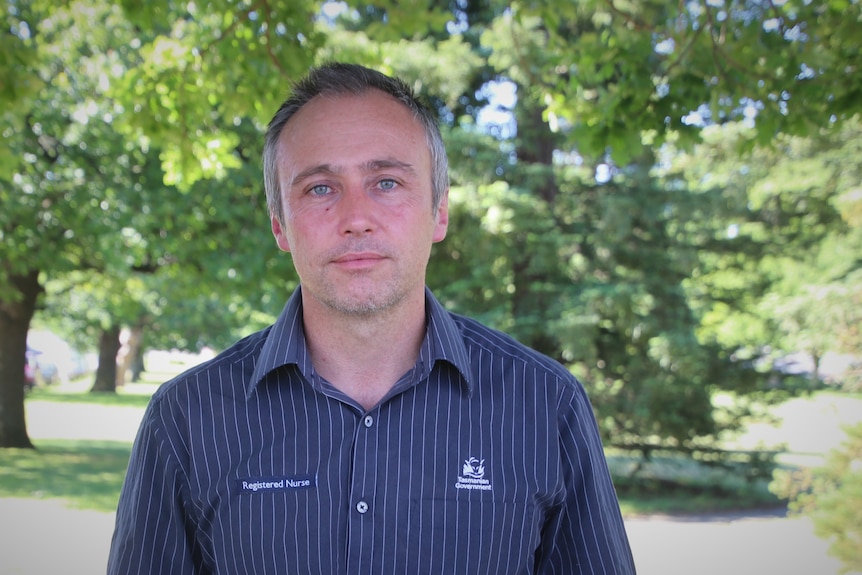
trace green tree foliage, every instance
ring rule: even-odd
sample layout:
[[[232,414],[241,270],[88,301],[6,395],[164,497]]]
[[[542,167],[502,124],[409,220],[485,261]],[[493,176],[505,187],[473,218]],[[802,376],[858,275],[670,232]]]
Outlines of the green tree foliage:
[[[858,140],[848,119],[859,109],[859,1],[761,3],[746,1],[669,3],[616,1],[472,2],[323,2],[316,0],[141,2],[10,0],[4,4],[0,88],[3,140],[0,149],[0,240],[0,445],[27,444],[20,379],[26,330],[36,306],[92,341],[117,327],[147,325],[149,345],[193,349],[205,344],[218,347],[271,319],[296,281],[287,257],[276,258],[264,211],[258,160],[263,127],[295,78],[311,64],[332,58],[360,62],[403,76],[441,110],[452,166],[451,235],[435,250],[428,281],[451,308],[478,316],[570,365],[591,388],[603,433],[614,444],[691,450],[716,436],[728,421],[717,418],[710,394],[717,389],[756,390],[749,359],[780,333],[786,349],[795,328],[767,318],[778,310],[786,321],[815,321],[800,294],[834,293],[835,313],[845,319],[841,345],[852,348],[860,338],[842,298],[858,298],[858,242],[858,173],[843,171]],[[499,127],[478,121],[496,86],[513,86],[516,97]],[[811,179],[802,158],[829,169],[834,179]],[[686,151],[705,134],[704,145],[670,163],[670,145]],[[790,264],[820,270],[820,285],[793,271]],[[747,172],[738,171],[739,150],[747,150]],[[775,179],[790,166],[795,176]],[[849,244],[841,258],[828,255]]]
[[[828,142],[791,140],[785,147],[786,154],[773,172],[772,182],[784,192],[782,196],[795,203],[803,216],[800,228],[813,229],[817,235],[811,239],[800,233],[790,235],[790,242],[799,237],[803,243],[788,256],[778,259],[780,270],[775,288],[763,304],[763,314],[774,317],[782,349],[804,350],[814,358],[816,371],[825,352],[836,351],[862,356],[862,339],[859,332],[862,319],[862,222],[858,215],[862,209],[862,195],[859,184],[862,179],[862,168],[858,161],[862,148],[862,125],[858,117],[852,122],[847,122]]]
[[[639,135],[647,135],[662,143],[668,135],[690,141],[699,139],[699,126],[757,116],[757,142],[768,143],[777,132],[806,136],[859,111],[860,83],[847,75],[858,75],[862,61],[858,38],[862,19],[862,4],[852,0],[765,2],[742,0],[672,3],[654,0],[644,2],[588,0],[578,2],[552,1],[515,4],[509,16],[513,24],[532,25],[538,20],[547,37],[545,55],[548,66],[529,68],[532,86],[543,94],[549,120],[570,125],[571,141],[580,149],[595,155],[610,147],[618,163],[625,163],[637,153]],[[524,62],[530,63],[529,54],[520,50]]]
[[[684,190],[664,186],[651,176],[652,154],[642,151],[639,161],[622,170],[583,154],[579,148],[570,148],[542,113],[543,93],[531,84],[532,71],[546,66],[547,37],[538,19],[518,21],[503,13],[481,37],[493,50],[490,60],[500,78],[515,85],[518,97],[511,114],[518,131],[495,143],[472,132],[473,118],[460,118],[462,132],[450,143],[453,160],[453,214],[450,237],[440,248],[445,263],[432,262],[431,279],[457,277],[457,282],[442,282],[438,290],[450,306],[481,315],[530,345],[570,365],[589,388],[607,444],[650,453],[656,449],[694,450],[710,447],[727,423],[717,424],[710,396],[716,388],[750,389],[752,376],[730,361],[730,352],[703,346],[696,337],[698,318],[689,307],[684,284],[698,261],[688,235],[677,232],[686,225],[696,209],[696,200]],[[597,180],[597,169],[609,174]]]
[[[809,138],[779,136],[770,147],[755,146],[750,153],[740,155],[738,141],[755,138],[753,129],[737,123],[705,130],[704,142],[690,154],[677,154],[666,177],[696,192],[711,222],[691,241],[700,248],[700,262],[688,284],[693,304],[703,316],[700,337],[705,342],[716,342],[744,359],[776,357],[797,351],[807,352],[817,361],[827,350],[859,354],[862,341],[859,337],[862,258],[859,212],[860,208],[858,152],[862,134],[856,117],[837,130]]]
[[[230,128],[230,170],[216,157],[210,157],[210,180],[175,186],[163,167],[173,165],[161,145],[172,145],[130,125],[129,118],[147,115],[116,94],[119,80],[141,63],[137,48],[142,32],[119,6],[94,1],[70,3],[64,6],[35,2],[9,4],[16,32],[27,29],[38,59],[30,75],[40,79],[42,87],[28,105],[20,99],[22,127],[3,128],[15,162],[13,172],[0,174],[0,194],[4,208],[0,216],[3,252],[0,274],[0,445],[29,445],[23,419],[23,361],[27,329],[41,293],[48,284],[52,294],[66,294],[47,303],[47,311],[78,325],[68,331],[91,334],[95,342],[101,332],[117,333],[118,325],[137,325],[145,319],[161,327],[160,345],[184,337],[183,347],[201,346],[199,339],[180,327],[198,318],[232,317],[247,321],[245,294],[275,268],[279,287],[290,286],[293,275],[266,260],[274,253],[259,187],[260,126],[249,118],[209,112],[210,122]],[[221,330],[210,336],[213,343],[250,327],[226,321]],[[175,302],[187,298],[195,302],[181,311],[167,300]],[[213,139],[204,139],[204,149],[220,150]],[[217,295],[203,303],[209,285]]]
[[[811,517],[816,535],[830,541],[830,553],[842,562],[841,573],[858,572],[862,569],[862,424],[846,428],[847,438],[842,445],[829,453],[823,465],[810,469],[777,471],[769,488],[779,496],[789,500],[789,508],[792,513]]]
[[[25,349],[26,332],[47,273],[59,274],[79,269],[118,269],[121,256],[110,240],[129,223],[126,200],[129,194],[127,173],[135,168],[134,149],[117,137],[112,125],[116,107],[99,97],[106,69],[119,65],[119,54],[104,49],[114,30],[121,33],[126,24],[121,12],[106,5],[82,11],[55,7],[47,3],[34,2],[26,5],[9,4],[9,10],[14,30],[32,44],[36,54],[33,68],[24,75],[36,77],[41,88],[24,108],[18,101],[20,122],[4,129],[5,142],[14,160],[14,172],[0,174],[0,196],[4,208],[0,220],[3,255],[0,265],[0,400],[0,445],[29,445],[23,425],[23,405],[18,392],[22,376],[19,354]],[[105,22],[105,27],[97,27],[83,38],[91,18]]]
[[[589,387],[608,444],[644,450],[712,451],[723,433],[740,427],[746,409],[714,406],[711,395],[721,389],[745,394],[765,388],[769,379],[756,362],[769,342],[782,352],[799,349],[800,341],[790,342],[791,327],[781,327],[767,309],[783,278],[799,277],[787,264],[805,266],[810,247],[829,252],[831,235],[848,240],[832,201],[840,195],[849,206],[852,188],[837,192],[829,185],[836,173],[825,169],[811,148],[854,138],[828,127],[837,119],[851,130],[856,103],[833,104],[835,87],[820,85],[826,105],[801,84],[835,78],[836,69],[855,69],[855,54],[821,59],[811,38],[830,34],[836,6],[776,14],[767,22],[757,6],[688,5],[672,27],[662,28],[676,8],[665,4],[547,3],[495,13],[480,39],[497,79],[512,82],[518,90],[513,115],[518,132],[498,144],[497,157],[469,168],[456,163],[453,230],[443,250],[458,282],[441,286],[452,305],[481,313],[529,344],[568,363]],[[662,141],[686,146],[703,133],[714,138],[690,155],[691,178],[677,178],[662,169],[674,152]],[[749,186],[760,178],[765,188],[761,195],[791,196],[789,203],[751,202]],[[490,149],[459,140],[452,155],[466,152],[472,162]],[[855,325],[855,314],[840,296],[833,299],[845,325]],[[753,164],[738,174],[716,161],[716,147],[726,160]],[[754,237],[728,231],[748,220],[762,231]],[[794,106],[811,107],[807,118],[793,118],[787,103],[792,97]],[[789,69],[817,60],[818,70],[787,76]],[[753,49],[769,50],[767,69],[752,59]],[[822,306],[807,306],[806,318],[823,320]],[[703,125],[736,119],[746,120],[703,132]],[[853,42],[844,23],[835,44]],[[852,280],[857,256],[842,259]],[[807,284],[784,290],[790,295],[813,287]],[[791,30],[804,20],[807,37]],[[806,138],[777,134],[779,129],[810,136]],[[460,118],[462,128],[471,129],[473,118]],[[741,53],[746,66],[731,65]],[[845,254],[861,253],[852,242]],[[726,187],[715,181],[723,177],[734,183]],[[833,275],[820,276],[831,289]],[[697,179],[698,168],[708,173],[703,181]],[[830,166],[841,169],[848,157]],[[659,162],[644,147],[655,148]],[[802,54],[796,60],[781,51]]]
[[[150,139],[160,147],[166,183],[186,189],[199,179],[220,177],[240,162],[233,152],[239,140],[231,120],[244,117],[260,122],[267,120],[286,92],[286,81],[301,74],[310,63],[321,42],[313,24],[319,2],[290,0],[250,4],[219,0],[200,3],[163,0],[154,2],[123,1],[126,16],[140,33],[129,40],[136,59],[126,72],[111,83],[110,96],[132,113],[123,115],[117,126],[129,137]]]

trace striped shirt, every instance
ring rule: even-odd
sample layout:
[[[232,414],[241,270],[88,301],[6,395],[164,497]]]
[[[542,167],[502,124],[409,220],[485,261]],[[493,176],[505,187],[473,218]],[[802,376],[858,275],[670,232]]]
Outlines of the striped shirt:
[[[636,571],[590,403],[580,383],[560,364],[471,319],[450,313],[426,290],[427,332],[416,363],[377,406],[367,411],[324,380],[314,371],[305,342],[298,289],[274,325],[242,340],[222,354],[161,386],[151,399],[136,439],[119,503],[107,572],[114,574],[488,574],[628,574]]]

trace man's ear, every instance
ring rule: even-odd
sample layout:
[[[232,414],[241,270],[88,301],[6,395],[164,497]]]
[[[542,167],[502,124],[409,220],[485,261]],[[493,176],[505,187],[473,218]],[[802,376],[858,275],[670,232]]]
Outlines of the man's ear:
[[[445,237],[447,232],[449,219],[448,210],[448,188],[441,199],[441,200],[437,210],[435,230],[432,238],[433,242],[441,242]]]
[[[278,218],[274,214],[271,218],[271,228],[277,244],[282,251],[289,252],[291,251],[289,241]]]

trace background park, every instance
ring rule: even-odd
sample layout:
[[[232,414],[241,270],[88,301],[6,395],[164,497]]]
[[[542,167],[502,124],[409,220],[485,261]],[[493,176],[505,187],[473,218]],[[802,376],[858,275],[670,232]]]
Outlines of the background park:
[[[360,63],[403,77],[438,109],[451,163],[450,235],[432,254],[428,283],[448,308],[479,318],[564,363],[582,380],[593,402],[627,518],[640,573],[707,573],[710,566],[735,565],[734,573],[764,573],[789,558],[787,573],[862,572],[862,48],[862,3],[858,0],[694,0],[683,2],[612,0],[392,0],[336,2],[313,0],[110,1],[3,0],[0,47],[0,569],[5,573],[102,570],[112,517],[135,429],[150,394],[160,383],[202,357],[273,321],[297,282],[289,256],[278,252],[269,230],[259,161],[265,125],[297,77],[313,64],[335,59]],[[684,539],[696,517],[721,526],[762,516],[785,518],[757,536],[711,531],[705,544]],[[33,336],[48,331],[70,344],[66,368],[47,361],[53,351]],[[654,519],[669,517],[686,529],[665,531]],[[673,557],[689,552],[691,562],[673,571]],[[793,553],[822,554],[810,567]],[[803,525],[804,545],[786,530]]]

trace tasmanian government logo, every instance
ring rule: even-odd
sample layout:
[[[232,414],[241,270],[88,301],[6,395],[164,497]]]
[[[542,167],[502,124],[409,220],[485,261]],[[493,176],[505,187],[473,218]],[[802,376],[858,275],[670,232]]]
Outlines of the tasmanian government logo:
[[[484,459],[480,460],[475,457],[471,457],[465,460],[462,469],[462,474],[458,476],[457,481],[455,484],[456,489],[461,489],[491,491],[492,487],[490,481],[485,478],[485,472]]]

